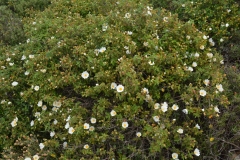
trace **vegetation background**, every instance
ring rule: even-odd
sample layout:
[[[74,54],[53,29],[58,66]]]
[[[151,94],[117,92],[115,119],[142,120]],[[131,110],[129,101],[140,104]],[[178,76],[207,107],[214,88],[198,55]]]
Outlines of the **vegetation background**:
[[[233,159],[240,154],[240,77],[239,73],[240,49],[240,2],[236,0],[149,0],[149,2],[140,0],[119,1],[103,0],[94,1],[86,0],[1,0],[0,5],[0,101],[0,158],[5,159],[72,159],[214,159]],[[124,93],[114,88],[124,86]],[[198,94],[203,90],[207,92],[206,97]],[[174,104],[178,106],[179,110],[173,109]],[[189,114],[182,113],[186,108]],[[205,80],[210,80],[209,85]],[[196,149],[200,150],[199,155]],[[223,91],[219,85],[223,86]]]

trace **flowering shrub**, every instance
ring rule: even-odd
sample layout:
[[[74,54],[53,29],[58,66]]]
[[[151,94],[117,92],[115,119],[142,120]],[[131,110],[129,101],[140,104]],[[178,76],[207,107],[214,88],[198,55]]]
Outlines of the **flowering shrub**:
[[[1,48],[0,64],[2,77],[0,81],[1,100],[0,109],[1,116],[8,115],[1,119],[1,132],[2,146],[4,146],[3,157],[7,159],[51,158],[64,159],[120,159],[196,159],[202,156],[203,142],[206,138],[203,133],[209,131],[209,123],[205,123],[205,119],[214,119],[221,115],[221,109],[229,104],[224,92],[225,87],[222,83],[225,77],[222,71],[223,60],[213,47],[212,43],[207,40],[205,34],[197,30],[192,24],[179,21],[177,16],[165,10],[156,10],[143,0],[116,1],[110,0],[95,2],[89,0],[73,1],[58,0],[53,2],[46,10],[24,20],[27,42],[18,46]]]
[[[224,41],[228,40],[232,32],[236,31],[236,30],[240,29],[239,7],[235,0],[228,0],[230,1],[222,0],[218,0],[217,2],[213,0],[197,0],[193,1],[187,0],[173,0],[169,1],[163,0],[150,0],[156,8],[159,7],[168,9],[173,12],[178,14],[180,19],[191,24],[196,26],[200,31],[205,32],[206,36],[212,46],[221,46]]]

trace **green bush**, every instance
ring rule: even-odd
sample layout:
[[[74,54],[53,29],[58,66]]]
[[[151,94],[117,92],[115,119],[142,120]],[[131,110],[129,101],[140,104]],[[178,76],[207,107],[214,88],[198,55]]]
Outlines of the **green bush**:
[[[240,28],[240,16],[239,7],[237,3],[233,0],[225,1],[227,0],[217,0],[219,1],[211,0],[197,0],[193,1],[187,0],[172,0],[168,1],[164,0],[151,0],[155,8],[165,8],[173,12],[178,14],[180,19],[186,22],[192,23],[198,29],[203,32],[212,39],[212,46],[221,46],[223,42],[227,41],[231,34]]]
[[[229,104],[225,94],[225,87],[222,83],[225,78],[222,68],[223,59],[205,37],[205,33],[200,32],[190,23],[184,23],[178,20],[177,16],[165,10],[156,10],[143,0],[116,1],[110,0],[104,0],[93,2],[89,0],[73,1],[58,0],[52,1],[52,5],[43,11],[24,20],[27,42],[11,48],[7,47],[0,49],[2,54],[0,58],[1,74],[0,84],[5,87],[0,88],[1,105],[1,120],[0,137],[3,148],[2,155],[4,159],[23,159],[28,157],[37,159],[37,156],[48,159],[103,159],[178,159],[200,159],[209,154],[206,142],[209,137],[205,135],[211,131],[213,122],[221,115],[221,111]]]
[[[26,17],[24,16],[29,16],[30,13],[29,12],[30,10],[39,11],[43,11],[50,3],[51,5],[51,1],[49,0],[5,0],[5,4],[3,5],[7,5],[12,11],[20,16]]]
[[[240,30],[236,30],[238,31],[233,32],[228,42],[224,43],[223,44],[223,45],[219,47],[219,49],[222,53],[226,62],[228,63],[235,64],[233,65],[239,64],[240,60],[240,49],[239,51],[240,45]]]
[[[235,159],[235,158],[238,154],[238,149],[240,145],[240,140],[239,142],[240,136],[239,132],[240,130],[239,118],[240,110],[240,96],[239,98],[240,93],[239,82],[240,82],[239,69],[238,70],[236,66],[231,66],[227,63],[224,68],[227,78],[226,83],[228,83],[227,89],[225,91],[228,96],[231,103],[228,107],[222,110],[222,114],[220,118],[217,120],[212,121],[212,130],[208,133],[209,141],[206,141],[209,149],[209,153],[210,153],[208,157],[210,157],[213,159]]]
[[[239,119],[237,115],[239,112],[239,91],[238,87],[240,82],[239,79],[238,65],[239,61],[239,38],[240,20],[239,4],[235,3],[239,1],[232,0],[228,1],[222,0],[217,1],[211,0],[197,0],[193,1],[187,0],[176,1],[172,0],[171,1],[161,0],[151,0],[155,8],[165,8],[179,15],[179,19],[186,22],[190,23],[195,26],[201,31],[205,32],[205,37],[211,44],[214,47],[224,56],[225,66],[224,66],[227,79],[225,82],[225,92],[231,103],[226,109],[222,110],[222,115],[219,119],[215,120],[211,120],[211,125],[209,125],[212,129],[205,136],[210,138],[205,141],[205,148],[208,148],[208,153],[202,158],[209,159],[234,159],[230,156],[234,151],[239,149],[240,144],[237,140],[239,137],[236,131],[240,128],[238,124]]]
[[[23,41],[24,37],[23,25],[20,19],[15,15],[5,6],[0,6],[0,45],[13,45],[18,44],[18,43]]]

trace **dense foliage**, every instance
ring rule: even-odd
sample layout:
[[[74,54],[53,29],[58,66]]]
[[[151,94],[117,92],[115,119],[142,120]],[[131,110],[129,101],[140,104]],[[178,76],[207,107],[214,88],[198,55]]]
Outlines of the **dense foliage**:
[[[226,135],[223,129],[227,120],[231,127],[238,118],[239,108],[235,107],[240,102],[237,95],[238,89],[228,83],[228,78],[236,83],[240,81],[233,69],[228,70],[229,74],[224,74],[224,61],[215,45],[220,46],[238,27],[237,5],[230,3],[219,4],[215,9],[208,5],[209,9],[217,12],[224,10],[219,19],[214,12],[209,17],[199,8],[203,3],[195,2],[182,3],[180,8],[174,3],[168,6],[174,6],[178,15],[162,8],[172,9],[162,6],[158,6],[153,2],[154,9],[150,3],[140,0],[117,1],[113,0],[102,0],[95,2],[88,0],[75,1],[55,0],[46,8],[47,4],[37,6],[44,11],[32,11],[17,13],[24,16],[23,23],[24,38],[20,38],[12,43],[7,43],[3,38],[2,43],[7,45],[0,47],[1,84],[0,93],[1,102],[0,107],[1,124],[0,129],[1,134],[2,158],[9,159],[45,158],[50,159],[84,159],[201,159],[209,157],[216,158],[222,154],[217,148],[223,140],[222,136],[237,139],[236,136]],[[239,125],[234,129],[230,127],[231,133],[237,134]],[[213,21],[206,24],[206,17]],[[231,109],[235,113],[227,112]],[[231,106],[228,98],[232,100]],[[209,0],[205,3],[213,3]]]
[[[13,13],[12,13],[10,9],[9,9],[5,6],[0,6],[0,17],[1,15],[0,22],[0,45],[6,45],[4,44],[11,45],[17,44],[23,41],[24,37],[23,25],[20,18],[19,18]]]

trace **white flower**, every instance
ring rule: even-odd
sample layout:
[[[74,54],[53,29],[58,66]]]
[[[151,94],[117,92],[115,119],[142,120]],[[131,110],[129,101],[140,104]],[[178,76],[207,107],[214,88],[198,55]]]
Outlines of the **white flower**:
[[[53,106],[52,111],[57,112],[59,108],[58,107],[54,107]]]
[[[59,122],[55,119],[54,121],[53,121],[54,126],[55,125]]]
[[[30,39],[26,39],[28,40],[25,42],[29,43],[30,41]]]
[[[185,7],[185,4],[182,4],[182,7]]]
[[[136,135],[137,137],[141,137],[142,133],[141,135],[141,132],[137,132]]]
[[[87,143],[85,146],[84,144],[84,149],[89,149],[89,145]]]
[[[203,37],[203,39],[207,40],[205,39],[209,38],[205,35]]]
[[[100,53],[102,53],[106,51],[106,47],[101,47],[99,50]]]
[[[207,53],[208,58],[212,58],[213,56],[213,54],[211,53]]]
[[[12,128],[13,127],[17,126],[17,124],[18,118],[16,117],[11,123]]]
[[[187,109],[183,109],[182,111],[183,113],[188,114],[188,110]]]
[[[215,112],[220,113],[218,106],[215,106],[214,109]]]
[[[193,55],[197,58],[200,56],[198,55],[200,54],[196,53]]]
[[[202,95],[203,97],[206,96],[207,92],[206,91],[202,89],[202,90],[199,91],[201,97]]]
[[[55,132],[53,131],[51,132],[50,133],[50,137],[53,137],[55,134]]]
[[[126,50],[126,54],[131,54],[131,51],[130,50]]]
[[[17,116],[16,118],[12,119],[17,122],[18,120]]]
[[[155,122],[159,122],[159,116],[154,116],[153,118]]]
[[[183,128],[182,130],[181,128],[176,131],[180,134],[184,133],[183,132]]]
[[[223,42],[224,41],[222,37],[220,40],[220,42]]]
[[[42,100],[40,100],[37,105],[39,107],[41,107],[43,103]]]
[[[27,157],[23,160],[31,160],[31,158]]]
[[[207,79],[206,78],[203,82],[207,87],[210,83],[211,82]]]
[[[195,128],[200,129],[200,127],[198,123],[197,125],[196,123]]]
[[[67,146],[67,142],[64,142],[63,145],[64,150]]]
[[[10,66],[13,66],[15,64],[13,63],[9,63]]]
[[[31,23],[34,25],[37,23],[35,22]]]
[[[172,158],[175,160],[178,158],[178,154],[176,153],[172,153]]]
[[[29,58],[32,59],[34,58],[34,55],[29,55]]]
[[[164,17],[163,20],[164,22],[168,22],[168,17]]]
[[[40,143],[39,146],[41,150],[46,146],[42,143]]]
[[[221,59],[220,64],[224,64],[224,60],[222,60]]]
[[[148,46],[148,42],[144,42],[143,44],[144,46]]]
[[[142,93],[147,94],[149,94],[149,92],[147,88],[143,88],[142,91]]]
[[[85,71],[81,74],[82,78],[87,79],[89,77],[89,73],[86,71]]]
[[[172,109],[176,111],[179,109],[178,105],[174,104],[173,103]]]
[[[70,126],[68,121],[65,125],[65,129],[68,129]]]
[[[212,42],[214,42],[212,38],[210,38],[209,40],[210,44]]]
[[[127,128],[128,126],[128,122],[123,122],[122,125],[123,128]]]
[[[197,147],[194,151],[194,153],[196,156],[200,156],[200,151]]]
[[[186,37],[189,41],[190,37],[188,34]]]
[[[33,160],[38,160],[40,157],[38,155],[34,155],[33,158]]]
[[[111,89],[116,89],[117,85],[115,82],[112,82],[111,85]]]
[[[223,92],[224,90],[221,84],[217,84],[216,87],[220,92]]]
[[[11,59],[12,58],[7,58],[6,61],[10,61]]]
[[[40,87],[39,86],[35,86],[34,89],[36,91],[38,91]]]
[[[68,122],[71,118],[70,114],[66,120]]]
[[[34,121],[32,120],[30,124],[30,126],[33,126],[34,125]]]
[[[26,58],[26,56],[24,55],[22,55],[21,60],[25,60]]]
[[[33,115],[37,118],[41,117],[40,116],[40,112],[37,112]]]
[[[155,64],[153,60],[153,62],[151,61],[147,62],[150,64],[148,65],[154,65]]]
[[[151,101],[152,99],[152,97],[148,94],[147,93],[145,100],[147,102]]]
[[[13,83],[12,81],[12,86],[17,86],[18,84],[18,82],[14,81]]]
[[[117,113],[113,110],[110,112],[111,116],[115,116]]]
[[[54,101],[53,104],[54,107],[60,108],[62,104],[61,105],[61,101]]]
[[[161,109],[164,113],[165,112],[168,110],[168,104],[165,102],[161,104]]]
[[[147,6],[147,10],[151,10],[149,11],[153,10],[153,7],[151,7]]]
[[[119,62],[123,61],[122,60],[122,57],[118,59]]]
[[[130,13],[126,13],[124,17],[124,18],[128,18],[127,19],[131,17],[131,14]]]
[[[92,124],[96,123],[96,118],[91,118],[90,120]]]
[[[160,105],[159,103],[155,103],[154,105],[154,109],[159,109]]]
[[[68,131],[69,134],[73,134],[74,130],[75,131],[73,127],[70,127]]]
[[[1,100],[1,104],[2,104],[6,103],[6,100]]]
[[[30,72],[29,71],[25,71],[25,73],[24,73],[26,76],[29,75]]]
[[[228,27],[229,27],[229,24],[227,22],[225,26]]]
[[[187,70],[191,72],[193,71],[193,68],[192,67],[188,67]]]
[[[204,45],[201,45],[200,48],[202,50],[204,50],[205,46],[204,48]]]
[[[41,69],[39,70],[43,73],[46,73],[46,69]]]
[[[89,124],[88,123],[84,123],[84,129],[89,129]]]
[[[99,49],[95,49],[94,53],[95,53],[97,57],[99,53]]]
[[[45,105],[43,105],[42,108],[43,111],[46,111],[47,110],[47,106]]]
[[[196,61],[195,63],[194,61],[192,64],[193,67],[196,67],[197,65]]]
[[[230,13],[231,11],[231,9],[227,9],[227,12]]]
[[[129,35],[132,35],[132,31],[127,31],[128,36]]]
[[[90,126],[89,129],[89,131],[94,131],[95,130],[94,126]]]
[[[105,31],[107,30],[108,26],[107,24],[103,24],[102,27],[102,31],[106,32]]]
[[[118,93],[119,92],[123,92],[124,90],[124,86],[123,85],[119,85],[116,87]]]
[[[212,46],[215,46],[215,42],[210,42],[211,47]]]
[[[147,13],[147,15],[151,15],[150,16],[152,15],[151,11],[148,10]]]

